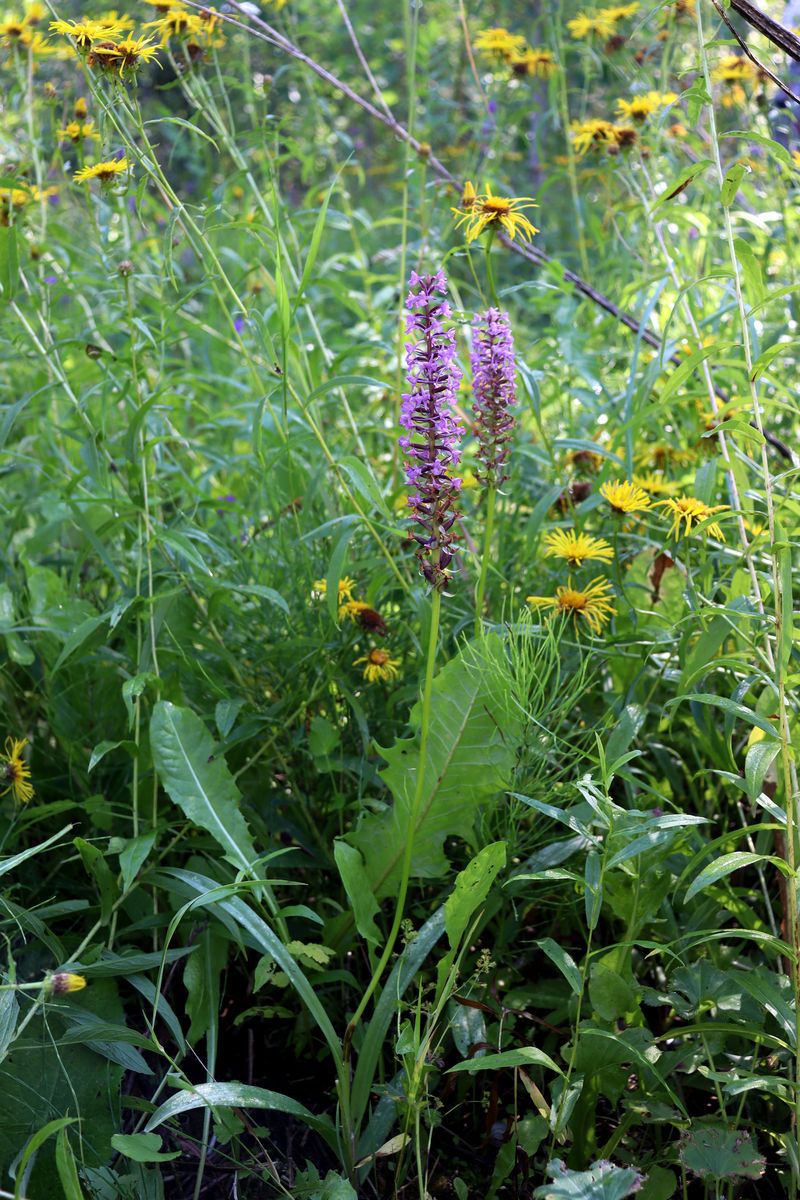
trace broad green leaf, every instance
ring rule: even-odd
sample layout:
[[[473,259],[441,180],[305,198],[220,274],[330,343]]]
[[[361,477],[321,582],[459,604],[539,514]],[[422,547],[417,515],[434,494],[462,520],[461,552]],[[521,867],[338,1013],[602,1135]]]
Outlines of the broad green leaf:
[[[725,1179],[758,1179],[765,1173],[765,1160],[760,1156],[749,1132],[740,1128],[732,1129],[716,1126],[698,1126],[687,1131],[680,1146],[680,1158],[685,1168],[693,1175],[718,1181]]]
[[[378,510],[388,523],[393,521],[392,515],[389,511],[377,481],[368,463],[351,456],[346,456],[339,461],[339,465],[349,477],[353,485],[370,507]]]
[[[702,890],[734,872],[757,862],[769,862],[785,873],[788,869],[786,863],[780,858],[749,852],[736,851],[721,856],[703,869],[695,879],[687,890],[683,902],[687,902]]]
[[[589,985],[589,997],[593,1011],[604,1021],[614,1021],[635,1010],[637,1006],[637,998],[635,990],[627,980],[616,971],[596,962],[591,971]]]
[[[547,1054],[535,1047],[523,1047],[518,1049],[491,1054],[463,1061],[450,1068],[447,1073],[462,1072],[473,1073],[480,1070],[494,1070],[535,1065],[543,1066],[562,1076],[563,1071]]]
[[[506,842],[495,842],[484,847],[457,876],[453,889],[445,903],[445,928],[450,946],[450,950],[437,965],[437,992],[440,994],[459,947],[461,940],[469,925],[473,916],[485,901],[498,874],[506,862]]]
[[[596,1162],[586,1171],[568,1169],[563,1160],[548,1163],[547,1173],[552,1177],[552,1183],[544,1184],[533,1193],[536,1200],[621,1200],[640,1191],[645,1176],[633,1168],[615,1166],[609,1161]]]
[[[19,281],[19,268],[17,227],[15,223],[0,226],[0,284],[3,300],[7,303],[14,299]]]
[[[768,769],[780,751],[782,742],[773,740],[757,741],[747,751],[745,762],[745,777],[748,795],[753,801],[759,796],[762,790],[764,778]]]
[[[381,943],[381,934],[374,919],[380,910],[371,888],[361,856],[355,848],[341,838],[336,838],[334,842],[334,859],[347,894],[358,932],[367,941],[376,946]]]
[[[326,575],[326,603],[329,614],[334,624],[338,624],[339,597],[339,584],[344,572],[344,563],[349,543],[356,531],[356,526],[352,525],[343,531],[338,539],[331,555]]]
[[[172,1118],[198,1108],[227,1107],[265,1109],[288,1114],[303,1121],[321,1135],[335,1151],[337,1146],[335,1130],[329,1116],[316,1115],[299,1102],[279,1093],[239,1083],[208,1083],[194,1086],[189,1090],[178,1092],[162,1104],[147,1121],[146,1132],[150,1132]]]
[[[324,230],[327,213],[332,193],[338,181],[338,174],[331,184],[326,193],[316,220],[294,303],[295,311],[299,304],[311,277],[318,254]]]
[[[714,163],[709,159],[703,159],[692,163],[681,172],[675,179],[670,182],[650,209],[651,215],[665,203],[681,194],[696,177],[706,171]]]
[[[765,147],[781,162],[787,166],[793,166],[793,162],[788,149],[773,139],[752,129],[747,130],[736,130],[719,133],[719,139],[744,139],[749,143],[755,142]]]
[[[800,343],[793,341],[778,341],[763,351],[754,362],[750,378],[755,382],[767,370],[774,360],[782,355],[794,361]]]
[[[434,879],[447,873],[450,865],[442,847],[446,836],[459,836],[471,845],[474,840],[474,821],[482,804],[505,790],[513,773],[520,734],[520,714],[514,705],[501,640],[493,634],[482,644],[467,646],[437,674],[433,684],[428,752],[421,802],[411,830],[412,805],[419,766],[419,745],[417,737],[399,740],[391,749],[381,751],[388,765],[380,774],[395,798],[391,807],[379,815],[367,814],[347,840],[361,851],[374,894],[379,898],[391,893],[397,884],[406,840],[413,837],[412,876]],[[421,705],[417,702],[410,715],[410,726],[417,732],[421,718]]]
[[[223,850],[225,857],[239,869],[249,872],[256,853],[247,825],[240,811],[240,792],[212,737],[199,717],[193,711],[160,700],[155,707],[150,725],[151,746],[155,768],[162,784],[172,800],[181,808],[188,819],[211,834]]]
[[[187,992],[186,1013],[191,1023],[186,1038],[190,1045],[195,1045],[217,1022],[220,997],[220,977],[227,962],[229,941],[214,928],[208,928],[200,935],[198,952],[190,956],[184,965],[183,982]]]
[[[0,991],[0,1061],[3,1060],[15,1034],[19,1012],[19,1005],[14,989]]]
[[[135,1162],[146,1163],[171,1161],[181,1156],[181,1151],[167,1152],[162,1151],[162,1139],[160,1135],[153,1133],[137,1133],[135,1134],[115,1134],[111,1140],[113,1148],[119,1153]]]

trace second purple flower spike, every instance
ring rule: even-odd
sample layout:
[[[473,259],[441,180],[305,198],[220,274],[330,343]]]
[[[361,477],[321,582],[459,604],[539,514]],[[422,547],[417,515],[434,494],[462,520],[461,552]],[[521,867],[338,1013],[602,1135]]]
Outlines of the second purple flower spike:
[[[406,362],[409,391],[402,396],[401,424],[409,432],[398,440],[408,456],[405,465],[407,482],[412,491],[408,502],[418,527],[413,535],[418,544],[417,554],[421,572],[435,590],[444,590],[449,579],[448,568],[457,549],[452,531],[458,515],[456,500],[462,481],[449,473],[460,459],[460,441],[464,432],[454,415],[453,408],[462,374],[456,362],[455,330],[444,325],[452,313],[446,298],[446,277],[441,271],[434,275],[411,274],[407,308],[406,332],[416,338],[406,344]]]
[[[477,456],[482,466],[479,476],[484,487],[498,489],[508,477],[505,466],[510,450],[511,432],[515,422],[509,410],[516,402],[514,342],[508,315],[495,308],[491,308],[474,319],[471,358],[475,402],[473,408],[479,445]]]

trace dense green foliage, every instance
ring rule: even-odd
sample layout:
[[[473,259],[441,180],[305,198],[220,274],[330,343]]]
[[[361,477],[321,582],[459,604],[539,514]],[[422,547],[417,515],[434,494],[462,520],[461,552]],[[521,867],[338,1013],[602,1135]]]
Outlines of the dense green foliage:
[[[163,2],[121,19],[33,4],[0,22],[0,324],[5,352],[0,363],[0,699],[5,755],[0,758],[0,1195],[50,1200],[285,1196],[295,1200],[796,1197],[800,1172],[797,1132],[796,646],[791,605],[797,578],[797,200],[800,175],[793,102],[739,47],[730,24],[779,81],[790,79],[786,56],[709,0],[579,10],[577,5],[358,4],[290,2],[214,12]],[[456,556],[442,594],[418,570],[400,434],[409,278],[447,272],[464,433]],[[516,346],[515,426],[500,488],[486,487],[472,394],[475,315],[506,310]]]

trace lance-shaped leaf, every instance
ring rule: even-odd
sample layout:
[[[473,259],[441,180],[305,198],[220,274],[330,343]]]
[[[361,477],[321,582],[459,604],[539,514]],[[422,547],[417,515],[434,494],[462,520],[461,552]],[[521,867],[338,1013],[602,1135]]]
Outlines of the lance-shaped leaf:
[[[228,860],[238,868],[248,870],[256,855],[248,827],[240,810],[240,792],[212,737],[199,717],[190,710],[161,700],[155,706],[150,728],[152,752],[156,770],[162,784],[170,797],[193,823],[207,831],[219,844]]]
[[[415,877],[436,878],[446,874],[450,867],[442,846],[447,836],[457,836],[474,845],[473,828],[479,806],[509,787],[520,736],[520,716],[513,703],[511,682],[500,638],[493,634],[481,644],[469,644],[439,672],[433,683],[429,736],[422,797],[412,830],[412,809],[420,759],[418,734],[421,718],[421,703],[415,704],[409,719],[416,736],[398,740],[392,748],[381,751],[388,765],[380,774],[394,796],[394,803],[381,814],[366,816],[347,840],[361,852],[374,895],[380,898],[392,892],[397,885],[406,839],[413,837],[412,873]]]

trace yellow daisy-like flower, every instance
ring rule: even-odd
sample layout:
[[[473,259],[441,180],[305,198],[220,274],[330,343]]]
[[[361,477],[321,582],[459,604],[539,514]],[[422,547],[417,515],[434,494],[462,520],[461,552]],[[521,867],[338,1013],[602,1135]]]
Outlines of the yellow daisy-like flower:
[[[581,156],[591,149],[616,143],[615,127],[613,123],[603,119],[591,119],[584,121],[573,121],[570,126],[570,138],[577,153]]]
[[[76,992],[88,986],[85,976],[70,972],[57,972],[48,977],[46,984],[47,989],[54,995],[62,995]]]
[[[628,119],[640,122],[644,121],[658,110],[659,104],[648,95],[634,96],[630,101],[621,98],[617,100],[616,110],[619,115]]]
[[[160,37],[160,45],[165,46],[171,38],[181,38],[191,36],[200,36],[203,32],[203,23],[198,14],[192,12],[177,3],[171,7],[163,16],[151,22],[145,23],[144,28],[153,28]]]
[[[21,39],[25,31],[26,26],[24,18],[13,14],[8,14],[0,24],[0,37],[10,43]]]
[[[5,752],[0,755],[0,792],[0,796],[5,796],[10,792],[15,802],[19,804],[26,804],[34,797],[34,789],[30,782],[31,774],[29,766],[22,757],[22,753],[27,743],[27,739],[16,739],[8,736],[5,743]]]
[[[640,6],[638,2],[634,2],[621,6],[613,6],[604,8],[599,11],[602,15],[615,21],[624,20],[629,18],[636,14]]]
[[[349,576],[339,578],[337,590],[339,604],[352,600],[352,592],[356,582]],[[319,598],[324,598],[327,594],[327,579],[318,579],[313,582],[312,589],[313,594]]]
[[[528,596],[526,602],[537,608],[552,608],[561,614],[572,615],[577,628],[580,621],[585,622],[593,633],[599,634],[616,611],[611,601],[611,586],[608,581],[601,577],[597,577],[582,590],[575,589],[571,585],[557,587],[555,597]]]
[[[749,81],[754,79],[757,74],[755,66],[749,59],[737,54],[730,54],[723,57],[711,73],[712,82],[724,82]]]
[[[508,63],[514,73],[521,76],[532,76],[546,79],[551,77],[557,70],[558,66],[551,51],[544,48],[529,48],[518,54],[513,54],[508,57]]]
[[[109,40],[93,44],[91,54],[88,61],[90,66],[95,65],[95,61],[105,70],[116,72],[123,76],[126,70],[136,70],[143,63],[155,59],[159,49],[149,37],[130,37],[117,41]]]
[[[494,27],[480,31],[475,40],[474,48],[488,55],[503,59],[523,52],[525,48],[525,38],[519,35],[512,34],[506,29],[502,27]]]
[[[379,680],[387,682],[397,677],[400,660],[392,658],[388,651],[378,648],[372,648],[368,654],[354,661],[353,666],[365,664],[363,673],[366,680],[371,683]]]
[[[596,36],[604,40],[612,37],[616,30],[617,18],[608,14],[614,10],[600,10],[594,14],[579,13],[577,17],[567,22],[567,27],[573,39],[582,40]]]
[[[477,195],[466,209],[451,209],[457,218],[456,228],[466,225],[465,235],[468,242],[472,242],[482,234],[487,227],[499,224],[512,240],[519,231],[523,240],[529,240],[539,231],[520,210],[526,207],[537,206],[535,200],[529,197],[506,198],[493,194],[490,188],[487,184],[485,194]]]
[[[71,141],[76,144],[87,140],[100,140],[100,134],[96,129],[93,121],[82,123],[74,121],[58,131],[58,139]]]
[[[633,484],[646,492],[651,496],[662,495],[669,495],[676,490],[676,484],[665,479],[663,475],[659,473],[650,472],[640,475],[634,473],[633,478]]]
[[[664,443],[650,443],[637,453],[634,460],[638,465],[650,466],[659,472],[671,465],[678,467],[687,466],[696,458],[694,450],[679,449]]]
[[[116,27],[103,24],[96,20],[88,19],[77,21],[63,20],[59,19],[51,22],[49,26],[50,31],[73,39],[80,50],[89,50],[95,42],[124,33],[128,26],[125,22],[118,22]]]
[[[74,182],[84,182],[97,179],[105,185],[129,170],[129,163],[126,156],[120,159],[99,162],[82,168],[73,175]]]
[[[600,494],[609,504],[613,511],[619,514],[631,514],[650,507],[650,499],[642,488],[628,481],[605,482],[600,489]]]
[[[695,497],[687,496],[675,497],[658,502],[658,506],[665,506],[672,514],[672,524],[669,533],[677,539],[681,536],[681,531],[687,535],[691,533],[692,527],[705,521],[716,513],[730,510],[728,505],[709,506]],[[725,541],[724,535],[718,523],[712,521],[707,527],[709,533],[719,541]]]
[[[559,557],[565,559],[571,566],[580,567],[584,561],[592,561],[611,562],[614,556],[613,547],[605,540],[571,530],[566,531],[559,529],[549,532],[545,537],[546,557]]]
[[[73,116],[79,120],[84,120],[88,113],[87,100],[83,97],[78,97],[75,101],[73,109]]]
[[[44,5],[37,0],[33,0],[25,6],[25,10],[24,21],[27,26],[35,26],[42,22],[48,15],[48,11]]]

